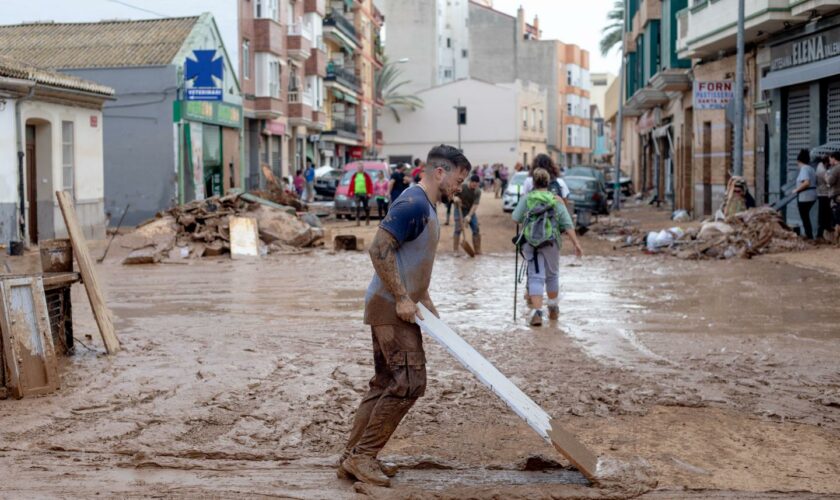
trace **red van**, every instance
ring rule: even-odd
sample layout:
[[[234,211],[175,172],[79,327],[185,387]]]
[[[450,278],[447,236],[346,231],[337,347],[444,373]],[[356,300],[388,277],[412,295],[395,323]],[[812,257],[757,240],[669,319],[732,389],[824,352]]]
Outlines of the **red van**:
[[[344,217],[351,219],[355,217],[355,211],[354,200],[348,196],[349,184],[360,163],[364,166],[364,170],[371,178],[374,183],[377,180],[379,172],[383,173],[386,179],[390,179],[391,172],[388,164],[382,161],[372,160],[348,162],[343,169],[343,174],[336,188],[336,192],[334,200],[334,207],[336,216],[339,220]],[[372,214],[375,213],[375,202],[372,200],[368,203]]]

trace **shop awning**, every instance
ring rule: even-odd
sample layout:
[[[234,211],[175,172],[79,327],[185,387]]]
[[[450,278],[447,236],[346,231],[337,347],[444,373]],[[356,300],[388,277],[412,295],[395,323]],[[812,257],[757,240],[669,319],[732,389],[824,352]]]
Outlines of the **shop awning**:
[[[358,101],[355,96],[352,96],[354,95],[347,93],[349,94],[344,94],[344,101],[352,104],[358,105]]]
[[[837,75],[840,71],[840,57],[834,57],[806,65],[794,67],[768,73],[767,76],[761,79],[761,90],[763,91],[795,85],[801,83],[817,80],[831,76]]]
[[[336,99],[343,100],[344,98],[344,93],[334,88],[332,90],[333,95]]]

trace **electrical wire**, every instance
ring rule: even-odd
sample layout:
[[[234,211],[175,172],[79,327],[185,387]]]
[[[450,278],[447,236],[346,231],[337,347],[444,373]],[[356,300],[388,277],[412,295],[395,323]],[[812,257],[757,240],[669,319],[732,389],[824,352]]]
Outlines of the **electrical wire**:
[[[155,15],[162,18],[173,17],[167,15],[140,7],[120,0],[107,0],[107,1],[125,6],[131,8],[148,13]]]

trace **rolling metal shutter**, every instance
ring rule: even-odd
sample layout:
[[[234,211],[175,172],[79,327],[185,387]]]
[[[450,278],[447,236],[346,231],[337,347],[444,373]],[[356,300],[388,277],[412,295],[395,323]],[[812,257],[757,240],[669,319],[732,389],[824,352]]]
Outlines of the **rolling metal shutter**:
[[[840,142],[840,82],[834,82],[829,85],[827,96],[827,142]]]
[[[798,176],[797,155],[802,148],[811,149],[810,93],[808,88],[790,90],[787,101],[787,140],[786,144],[787,152],[787,174],[786,178],[788,182],[793,180]]]

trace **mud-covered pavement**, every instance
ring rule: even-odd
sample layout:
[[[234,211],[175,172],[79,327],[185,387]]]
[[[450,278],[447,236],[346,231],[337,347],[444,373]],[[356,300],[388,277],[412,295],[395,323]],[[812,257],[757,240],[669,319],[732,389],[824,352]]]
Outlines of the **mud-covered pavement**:
[[[206,260],[189,264],[128,267],[107,260],[99,269],[125,351],[105,357],[81,287],[74,289],[75,334],[93,350],[82,348],[62,366],[62,390],[49,397],[0,401],[0,465],[3,497],[212,497],[351,498],[362,493],[380,497],[521,498],[682,497],[773,498],[790,494],[814,498],[840,494],[840,312],[836,306],[838,275],[763,257],[751,261],[701,262],[612,253],[590,236],[583,238],[590,255],[581,262],[563,256],[561,321],[536,331],[512,321],[514,259],[509,247],[512,225],[491,200],[482,207],[487,256],[475,260],[451,256],[449,240],[442,240],[431,291],[443,318],[535,400],[602,456],[648,465],[657,487],[634,481],[602,488],[593,487],[441,348],[427,338],[429,387],[383,453],[404,467],[390,490],[362,488],[335,478],[334,467],[354,410],[372,372],[369,332],[362,323],[363,293],[372,271],[366,254],[317,251],[307,255],[269,257],[258,262]]]

